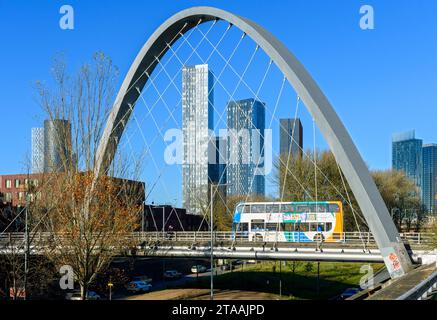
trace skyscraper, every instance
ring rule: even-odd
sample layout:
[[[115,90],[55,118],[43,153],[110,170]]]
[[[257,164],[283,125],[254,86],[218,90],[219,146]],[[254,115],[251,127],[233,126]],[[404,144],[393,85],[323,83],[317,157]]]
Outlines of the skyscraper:
[[[44,120],[44,172],[64,172],[72,162],[71,126],[68,120],[56,119],[52,120]]]
[[[44,128],[32,128],[31,131],[31,169],[32,173],[42,173],[44,170]]]
[[[210,177],[209,155],[208,150],[211,144],[210,129],[212,132],[214,119],[213,106],[214,99],[213,86],[213,74],[209,69],[208,65],[197,65],[183,67],[182,78],[182,119],[183,141],[183,162],[182,166],[183,186],[183,205],[189,213],[202,214],[201,206],[201,202],[208,198],[208,188]]]
[[[264,155],[265,110],[265,104],[254,99],[245,99],[247,100],[233,101],[229,102],[227,106],[228,147],[227,166],[226,170],[227,176],[227,195],[247,195],[252,194],[261,195],[265,195],[265,176],[262,169],[263,165],[260,160]]]
[[[423,141],[415,138],[415,130],[403,133],[393,135],[392,144],[392,168],[399,171],[403,171],[407,177],[414,181],[421,192],[422,186],[423,165],[422,158],[422,149]]]
[[[291,154],[292,157],[302,156],[303,144],[303,129],[302,124],[299,118],[294,119],[280,119],[280,155],[286,155]]]
[[[423,146],[423,179],[422,196],[423,202],[428,212],[435,214],[437,213],[437,144],[429,144]]]
[[[210,153],[209,163],[210,169],[209,168],[210,175],[209,173],[211,183],[216,184],[226,184],[226,169],[227,159],[226,161],[227,155],[227,139],[224,137],[216,137],[210,141],[211,144],[209,149]]]

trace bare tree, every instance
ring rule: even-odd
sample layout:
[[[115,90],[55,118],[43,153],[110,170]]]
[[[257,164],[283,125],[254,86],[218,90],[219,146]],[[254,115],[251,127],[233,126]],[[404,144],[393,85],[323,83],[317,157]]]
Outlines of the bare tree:
[[[102,53],[96,53],[90,64],[84,64],[74,77],[69,75],[65,63],[60,59],[55,60],[53,71],[54,85],[50,86],[37,82],[37,90],[42,108],[50,121],[64,121],[64,125],[55,128],[55,138],[56,157],[52,157],[48,167],[40,180],[36,197],[32,200],[30,208],[32,214],[39,222],[39,230],[46,232],[49,236],[41,239],[46,255],[58,268],[67,264],[72,267],[75,277],[81,288],[82,299],[86,299],[88,289],[98,274],[108,266],[113,256],[132,245],[131,239],[128,235],[137,230],[144,197],[144,184],[133,181],[139,175],[137,159],[127,159],[118,155],[105,175],[99,176],[93,175],[97,149],[100,142],[105,124],[114,99],[114,84],[117,74],[117,70],[110,59]]]

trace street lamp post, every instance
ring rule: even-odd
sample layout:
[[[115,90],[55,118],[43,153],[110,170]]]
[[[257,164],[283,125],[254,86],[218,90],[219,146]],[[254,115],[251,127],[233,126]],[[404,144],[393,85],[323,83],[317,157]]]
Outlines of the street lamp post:
[[[211,183],[210,190],[210,238],[211,236],[210,243],[210,299],[213,300],[214,298],[214,290],[213,292],[214,287],[213,283],[214,273],[214,268],[213,245],[214,247],[213,238],[213,226],[214,228],[213,219],[213,198],[214,194],[213,189],[215,185],[217,188],[220,186],[228,186],[232,184],[218,184],[214,185],[214,184]]]

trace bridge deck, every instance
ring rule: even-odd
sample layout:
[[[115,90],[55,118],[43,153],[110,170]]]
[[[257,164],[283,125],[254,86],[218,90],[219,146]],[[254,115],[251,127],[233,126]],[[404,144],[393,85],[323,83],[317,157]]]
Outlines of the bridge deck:
[[[432,264],[430,265],[425,265],[417,268],[406,275],[391,282],[386,286],[367,299],[368,300],[396,300],[405,293],[412,289],[429,278],[436,270],[436,264]]]

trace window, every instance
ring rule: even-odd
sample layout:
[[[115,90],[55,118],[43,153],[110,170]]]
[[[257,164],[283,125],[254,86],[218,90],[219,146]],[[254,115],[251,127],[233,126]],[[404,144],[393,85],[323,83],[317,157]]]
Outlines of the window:
[[[264,230],[264,220],[252,220],[251,223],[251,230],[254,231],[261,230],[259,231]]]
[[[290,204],[282,204],[282,209],[281,207],[282,212],[294,212],[295,210],[294,205]]]
[[[278,213],[280,212],[280,208],[279,204],[276,204],[272,206],[272,212],[274,213]]]
[[[242,211],[246,214],[249,214],[250,212],[250,206],[249,205],[245,205],[243,208],[244,211]]]
[[[284,223],[282,227],[285,232],[294,232],[295,230],[295,224],[293,223]]]
[[[6,180],[6,182],[4,183],[6,183],[5,187],[8,189],[10,189],[12,186],[12,180]]]
[[[237,223],[235,224],[234,225],[234,230],[237,232],[244,232],[248,231],[248,223]]]
[[[318,224],[316,223],[312,223],[308,224],[310,225],[309,231],[312,232],[317,232],[318,230]]]
[[[19,179],[15,179],[15,188],[19,188],[20,186],[20,180]]]
[[[295,231],[302,232],[308,232],[310,228],[309,225],[309,223],[300,223],[296,225]]]
[[[333,227],[333,224],[331,223],[326,223],[326,230],[324,231],[329,232],[331,232]]]
[[[266,228],[265,226],[266,231],[281,231],[280,229],[280,225],[277,223],[266,223]]]
[[[261,205],[252,205],[251,208],[251,213],[265,213],[265,205],[263,204]]]
[[[12,193],[5,193],[5,201],[7,202],[11,202],[12,200]]]
[[[339,212],[340,210],[340,208],[338,204],[329,204],[329,212]]]
[[[297,205],[296,211],[300,213],[310,212],[310,208],[311,209],[309,205],[303,204],[299,204],[301,205]]]

